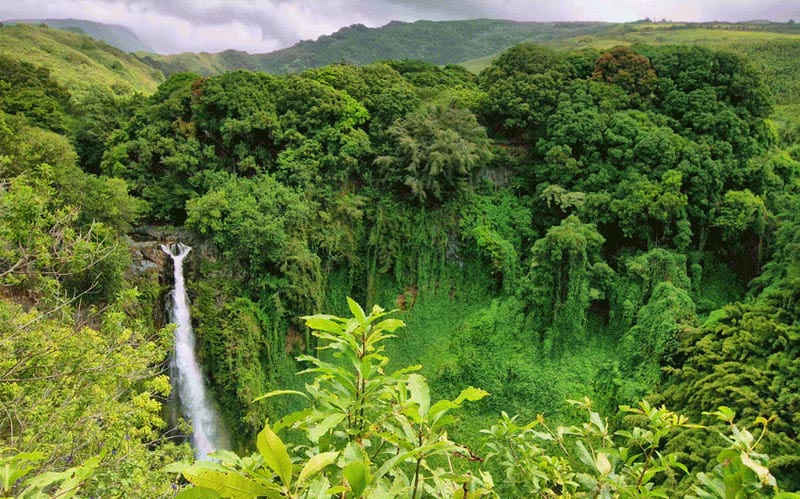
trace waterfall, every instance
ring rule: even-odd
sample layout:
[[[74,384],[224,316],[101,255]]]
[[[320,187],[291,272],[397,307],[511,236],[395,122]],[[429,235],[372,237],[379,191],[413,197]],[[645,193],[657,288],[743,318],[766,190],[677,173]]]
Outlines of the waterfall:
[[[161,249],[172,257],[174,268],[174,289],[172,293],[172,303],[171,320],[176,326],[174,334],[174,350],[171,366],[173,387],[177,389],[178,401],[184,416],[188,419],[192,426],[191,442],[198,460],[207,458],[208,453],[225,446],[218,415],[207,391],[201,369],[195,357],[195,341],[183,274],[183,260],[192,248],[178,242],[176,254],[168,245],[161,245]]]

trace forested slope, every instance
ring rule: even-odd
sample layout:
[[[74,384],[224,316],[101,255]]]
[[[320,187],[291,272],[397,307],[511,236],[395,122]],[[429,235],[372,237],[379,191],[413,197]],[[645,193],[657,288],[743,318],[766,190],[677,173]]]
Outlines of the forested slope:
[[[563,497],[724,497],[738,492],[764,498],[800,488],[797,383],[800,155],[790,132],[779,136],[772,123],[773,97],[760,72],[736,53],[682,45],[555,50],[524,43],[506,51],[477,77],[462,68],[405,60],[364,65],[336,64],[284,76],[238,70],[211,77],[175,73],[146,98],[98,98],[90,110],[74,108],[72,92],[41,67],[8,57],[0,58],[2,269],[2,402],[9,410],[0,427],[5,462],[89,476],[84,490],[93,495],[168,496],[187,479],[204,487],[239,487],[240,496],[377,497]],[[132,272],[124,236],[137,224],[157,225],[166,233],[180,232],[202,246],[188,272],[200,356],[240,455],[258,449],[253,459],[226,453],[217,464],[162,467],[186,455],[159,413],[168,388],[162,372],[171,341],[156,312],[164,285],[157,274]],[[698,428],[671,412],[650,406],[661,403],[711,428]],[[45,475],[57,484],[39,487],[51,492],[73,475]],[[188,488],[181,497],[218,497],[207,490]],[[256,401],[264,393],[289,387],[306,395],[281,393]],[[390,319],[372,305],[399,309]],[[351,318],[309,315],[321,311]],[[448,425],[457,410],[460,424]]]

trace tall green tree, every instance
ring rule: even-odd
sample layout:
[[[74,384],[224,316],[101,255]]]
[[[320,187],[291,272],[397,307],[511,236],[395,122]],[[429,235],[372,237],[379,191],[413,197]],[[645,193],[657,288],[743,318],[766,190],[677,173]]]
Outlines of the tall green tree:
[[[421,109],[396,122],[389,130],[392,141],[390,153],[378,157],[375,162],[378,185],[403,189],[408,197],[423,205],[441,203],[466,188],[479,168],[487,162],[490,156],[489,143],[485,130],[470,111],[454,106],[435,106]]]
[[[604,296],[607,281],[613,272],[601,257],[600,250],[605,241],[593,224],[582,223],[576,216],[571,215],[560,224],[549,229],[543,238],[536,241],[532,247],[530,268],[527,277],[527,286],[522,288],[523,300],[527,303],[535,325],[544,340],[544,349],[551,352],[583,340],[586,334],[586,320],[590,303]]]

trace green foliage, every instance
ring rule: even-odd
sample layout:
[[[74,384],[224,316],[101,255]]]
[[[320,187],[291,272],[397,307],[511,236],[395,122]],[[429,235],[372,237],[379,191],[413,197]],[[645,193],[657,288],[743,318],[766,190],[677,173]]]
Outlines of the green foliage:
[[[32,123],[61,133],[67,129],[71,95],[68,90],[54,81],[48,69],[41,67],[0,54],[0,110],[8,114],[24,114]]]
[[[603,298],[608,280],[614,272],[600,257],[600,249],[605,240],[597,231],[594,225],[582,223],[576,216],[570,216],[559,225],[549,229],[544,237],[534,242],[530,267],[522,293],[523,298],[534,315],[535,329],[542,334],[545,351],[556,351],[583,339],[586,333],[586,318],[591,301]]]
[[[108,140],[108,148],[103,157],[101,168],[106,175],[124,178],[131,185],[132,191],[150,204],[152,217],[158,220],[183,220],[183,207],[187,199],[195,195],[195,187],[190,181],[196,173],[201,157],[201,147],[188,123],[190,117],[191,85],[197,79],[197,75],[183,74],[172,77],[159,88],[121,129],[112,133]]]
[[[302,392],[280,390],[262,395],[262,400],[284,395],[303,396],[312,404],[309,408],[288,416],[272,426],[267,423],[257,437],[257,452],[245,458],[223,450],[214,455],[218,462],[198,462],[181,469],[183,476],[196,487],[182,490],[177,497],[276,498],[377,497],[451,497],[462,498],[497,497],[491,475],[481,469],[464,473],[453,469],[451,457],[475,455],[449,439],[444,429],[456,421],[452,413],[467,401],[478,401],[489,393],[469,386],[454,399],[431,403],[430,389],[415,365],[386,374],[383,368],[389,363],[382,343],[404,324],[376,305],[368,316],[356,302],[347,299],[352,318],[318,315],[306,317],[306,323],[323,343],[322,350],[332,350],[331,361],[309,355],[299,359],[310,363],[314,381]],[[512,497],[608,497],[635,498],[675,496],[680,472],[689,473],[678,453],[666,449],[674,435],[704,428],[677,414],[642,401],[637,407],[621,406],[620,411],[630,419],[617,431],[586,400],[571,403],[588,415],[583,424],[550,429],[541,415],[532,423],[521,426],[504,412],[499,423],[486,430],[487,461],[496,461],[507,478],[498,491]],[[773,496],[791,498],[796,494],[781,493],[767,465],[767,456],[755,450],[766,433],[768,419],[758,419],[763,431],[758,439],[735,425],[733,411],[722,405],[715,414],[730,425],[727,447],[720,453],[714,475],[698,474],[692,490],[701,498],[747,497],[764,491]],[[303,432],[309,443],[291,448],[275,433],[289,427]],[[437,467],[436,456],[447,456],[448,471]]]
[[[622,46],[614,48],[597,59],[591,78],[597,80],[622,87],[635,101],[646,102],[652,97],[655,89],[655,84],[658,79],[647,58],[636,53],[629,47]]]
[[[74,111],[75,119],[75,124],[71,132],[75,149],[78,155],[80,165],[84,171],[96,174],[101,173],[101,164],[107,141],[113,132],[122,126],[132,112],[138,99],[142,98],[141,93],[131,96],[117,97],[112,92],[101,89],[87,94]]]
[[[120,241],[114,227],[104,224],[101,219],[127,228],[136,217],[141,205],[127,194],[125,184],[117,179],[104,179],[85,174],[74,165],[74,152],[64,138],[55,134],[22,125],[17,134],[0,144],[0,152],[7,160],[9,173],[0,192],[0,231],[2,243],[0,253],[4,269],[0,277],[5,285],[17,286],[30,292],[34,298],[53,299],[62,292],[77,298],[96,299],[111,299],[121,286],[128,257],[127,250]],[[113,207],[107,209],[104,203],[113,203]],[[34,150],[41,155],[25,154]],[[52,161],[52,165],[39,161]]]
[[[792,359],[796,357],[797,326],[781,318],[774,307],[762,302],[736,304],[727,306],[700,328],[688,331],[680,337],[681,343],[677,357],[681,362],[667,369],[667,383],[659,399],[684,406],[689,414],[699,414],[702,410],[701,405],[722,404],[733,399],[737,401],[737,412],[747,418],[754,418],[761,414],[774,415],[771,432],[763,440],[765,452],[780,457],[772,465],[779,477],[791,478],[788,484],[796,488],[797,478],[791,471],[798,461],[796,439],[797,393],[795,368]],[[691,444],[692,459],[699,464],[709,462],[718,447],[694,441],[679,443],[682,449]]]
[[[9,411],[0,423],[0,434],[5,445],[14,448],[35,449],[48,457],[36,465],[37,470],[60,472],[71,464],[80,463],[89,468],[95,468],[92,479],[84,488],[103,495],[138,489],[149,495],[169,487],[170,477],[159,471],[162,459],[170,460],[186,455],[185,451],[165,441],[162,433],[168,428],[161,416],[161,402],[169,392],[169,380],[152,368],[165,354],[166,336],[155,334],[131,320],[123,311],[136,301],[136,293],[132,291],[122,296],[104,315],[95,329],[86,325],[73,326],[68,319],[47,318],[44,311],[34,309],[27,311],[5,301],[0,304],[2,371],[0,399]],[[108,453],[100,464],[89,463],[104,448]],[[72,473],[63,472],[61,481]]]
[[[586,398],[583,402],[570,401],[587,413],[587,421],[578,426],[550,428],[541,415],[532,423],[522,426],[504,413],[502,419],[488,430],[487,446],[490,458],[497,460],[504,470],[509,484],[508,493],[513,497],[617,497],[621,498],[670,497],[713,498],[748,497],[777,497],[794,498],[797,494],[780,492],[766,464],[767,456],[755,450],[759,443],[747,430],[740,430],[733,422],[734,412],[723,405],[714,413],[729,423],[729,431],[722,435],[729,445],[720,452],[712,477],[700,472],[694,479],[693,492],[698,495],[682,495],[676,487],[679,478],[689,470],[680,460],[680,454],[668,450],[669,440],[678,435],[696,433],[705,427],[689,423],[688,419],[663,407],[657,408],[643,401],[637,407],[621,406],[619,411],[627,417],[624,427],[614,432],[608,421],[592,409],[590,401]],[[767,420],[761,417],[757,423],[762,426],[761,438],[766,434]],[[555,455],[550,454],[549,449],[557,449]]]
[[[338,90],[342,90],[362,104],[369,113],[369,134],[372,144],[379,144],[385,142],[387,129],[397,120],[418,107],[420,100],[417,89],[393,67],[385,63],[375,63],[370,65],[361,67],[347,64],[330,65],[320,69],[305,71],[303,75],[325,83]]]
[[[275,78],[267,75],[239,71],[214,78],[201,79],[191,74],[175,74],[159,88],[158,92],[137,109],[135,115],[118,131],[111,135],[102,166],[105,172],[128,180],[138,194],[152,205],[152,215],[155,220],[182,223],[185,218],[184,205],[189,200],[203,195],[219,183],[218,176],[223,172],[246,176],[272,172],[283,184],[303,189],[323,189],[321,180],[340,182],[354,175],[363,175],[362,160],[371,150],[369,138],[363,128],[369,116],[364,107],[344,92],[306,77]]]
[[[43,42],[73,35],[21,29],[85,74],[86,85],[65,85],[66,68],[32,56],[23,63],[2,55],[0,139],[0,273],[8,366],[26,384],[2,403],[28,412],[0,427],[0,444],[49,455],[36,471],[60,473],[113,445],[85,489],[94,495],[168,496],[168,479],[155,463],[184,452],[165,443],[159,405],[167,390],[156,374],[169,346],[168,336],[156,332],[159,285],[142,278],[143,296],[133,296],[125,233],[150,209],[147,222],[185,224],[192,231],[204,258],[189,271],[201,358],[233,431],[238,452],[259,451],[249,459],[222,452],[219,463],[194,465],[185,476],[202,487],[181,492],[183,498],[221,495],[475,497],[488,494],[500,463],[483,468],[450,458],[471,453],[456,440],[474,445],[481,420],[507,409],[532,417],[540,410],[562,423],[576,420],[581,409],[560,407],[562,399],[590,394],[606,410],[652,392],[694,415],[734,400],[744,416],[777,415],[761,442],[774,458],[766,460],[744,429],[729,427],[733,442],[694,432],[662,432],[677,420],[668,412],[640,406],[632,434],[614,434],[594,410],[560,451],[557,430],[544,443],[526,440],[519,449],[531,470],[511,470],[508,495],[583,496],[777,495],[768,474],[796,484],[795,322],[798,315],[797,201],[800,185],[791,106],[772,122],[768,88],[794,88],[769,72],[764,80],[744,59],[745,34],[729,30],[731,42],[720,42],[721,24],[701,32],[738,53],[679,46],[618,45],[647,38],[687,39],[700,31],[659,23],[606,26],[563,24],[537,25],[538,35],[556,39],[571,33],[605,31],[605,41],[585,37],[573,44],[593,48],[566,53],[526,44],[510,49],[477,78],[462,69],[405,58],[359,67],[347,62],[285,77],[239,71],[212,77],[176,73],[151,96],[126,96],[132,88],[97,82],[89,59],[108,50],[87,38],[76,38],[86,59]],[[318,337],[303,328],[297,314],[329,305],[343,311],[344,296],[355,294],[366,303],[396,301],[414,336],[388,348],[398,365],[377,344],[360,350],[351,333],[375,334],[363,311],[350,303],[352,318],[315,317]],[[232,52],[198,56],[213,71],[234,63],[254,70],[263,58]],[[465,384],[491,389],[496,398],[465,409],[462,424],[443,428],[460,404],[481,392],[458,389]],[[65,382],[51,390],[62,412],[44,411],[46,386],[32,371],[16,372],[18,362]],[[260,393],[294,393],[307,380],[312,406],[281,420],[305,398],[254,400]],[[433,23],[387,26],[415,31],[415,47],[424,53]],[[318,342],[328,347],[319,357],[303,356],[304,378],[286,379],[297,368],[289,356],[309,352]],[[487,48],[496,41],[474,36],[476,28],[505,24],[470,20],[457,26]],[[322,42],[371,37],[374,31],[355,26]],[[737,298],[766,261],[746,304],[715,309]],[[131,71],[126,58],[99,58],[116,76]],[[401,366],[424,360],[431,384]],[[677,481],[680,461],[702,474]],[[521,429],[511,417],[505,419],[504,439]],[[773,62],[779,58],[783,45],[763,46]],[[529,25],[516,25],[500,38],[511,39]],[[296,70],[319,60],[286,62]],[[127,441],[120,425],[137,430]],[[95,348],[108,350],[106,366]]]
[[[289,188],[282,185],[269,175],[261,175],[250,179],[230,176],[202,197],[190,201],[187,205],[187,226],[210,238],[226,257],[239,261],[249,286],[257,297],[278,301],[292,310],[319,305],[321,298],[319,259],[308,247],[308,236],[304,232],[310,218],[310,208],[301,195]]]
[[[421,204],[442,203],[464,190],[477,170],[488,161],[490,154],[485,130],[479,125],[474,115],[467,110],[451,106],[435,106],[412,113],[397,121],[387,130],[391,141],[389,154],[378,157],[375,161],[379,186],[395,190],[404,189],[409,197]]]
[[[5,409],[0,422],[0,445],[4,450],[3,469],[17,478],[3,485],[4,492],[22,497],[71,497],[80,491],[89,495],[120,496],[135,490],[153,498],[170,489],[170,476],[160,471],[163,462],[186,456],[187,448],[174,446],[165,436],[167,426],[161,415],[161,404],[169,392],[169,383],[158,367],[167,353],[169,336],[153,328],[151,318],[140,314],[146,309],[126,275],[131,258],[121,231],[130,229],[142,210],[141,202],[129,196],[124,181],[86,174],[76,164],[77,155],[65,136],[33,126],[26,116],[0,114],[0,163],[3,169],[0,190],[0,285],[3,291],[0,306],[0,403]],[[16,459],[40,456],[26,464]]]
[[[13,488],[19,490],[18,499],[35,498],[58,497],[68,499],[74,497],[79,491],[86,479],[90,477],[100,463],[101,457],[95,457],[88,460],[82,465],[59,472],[48,472],[32,476],[28,476],[34,468],[33,464],[40,462],[45,458],[44,454],[36,452],[29,453],[20,453],[5,457],[0,457],[0,491],[5,495],[11,493]]]
[[[523,134],[534,138],[540,133],[539,129],[555,109],[558,94],[571,69],[568,63],[557,53],[529,44],[522,44],[508,50],[480,75],[481,84],[487,95],[481,114],[492,129],[500,130],[513,137]]]
[[[640,309],[651,300],[656,288],[663,283],[669,283],[676,288],[688,291],[692,290],[692,285],[687,274],[687,259],[681,254],[663,249],[654,249],[642,254],[621,258],[619,264],[619,270],[609,293],[610,300],[613,304],[611,316],[613,330],[625,330],[634,324]]]
[[[488,262],[493,273],[508,288],[515,286],[522,273],[520,262],[524,247],[535,234],[532,230],[532,215],[528,207],[508,190],[501,190],[490,194],[472,194],[468,198],[461,211],[460,228],[464,238],[473,244],[478,254]]]

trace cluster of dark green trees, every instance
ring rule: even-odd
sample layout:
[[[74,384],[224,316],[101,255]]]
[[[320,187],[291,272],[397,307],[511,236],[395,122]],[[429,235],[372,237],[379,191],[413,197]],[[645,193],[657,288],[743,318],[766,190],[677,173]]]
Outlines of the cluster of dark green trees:
[[[249,448],[268,418],[275,420],[293,408],[290,401],[253,402],[261,394],[296,383],[294,354],[312,352],[317,343],[299,317],[313,311],[342,311],[345,295],[364,303],[396,303],[411,324],[427,310],[455,319],[445,334],[434,333],[445,359],[428,374],[433,392],[454,399],[460,388],[471,384],[493,393],[469,414],[489,425],[505,407],[528,416],[551,411],[567,420],[577,413],[554,408],[573,392],[559,374],[569,354],[589,352],[584,372],[591,376],[577,384],[607,410],[647,397],[702,421],[702,412],[731,405],[744,420],[774,416],[761,445],[777,478],[787,489],[800,487],[798,443],[800,307],[800,149],[770,121],[771,98],[759,75],[738,56],[696,47],[644,47],[557,53],[531,44],[512,47],[477,77],[456,66],[439,67],[414,61],[389,61],[366,66],[334,65],[286,76],[238,71],[207,78],[187,73],[174,74],[153,95],[122,99],[101,91],[78,103],[42,69],[7,57],[0,58],[0,167],[2,327],[8,331],[88,328],[100,338],[139,352],[126,360],[130,383],[113,391],[120,406],[134,405],[137,434],[117,433],[117,446],[137,444],[140,476],[155,472],[157,461],[182,452],[165,444],[156,401],[164,395],[163,378],[155,377],[169,347],[168,333],[157,334],[158,276],[131,276],[124,234],[135,224],[184,226],[214,257],[195,262],[190,286],[204,365],[239,448]],[[63,416],[73,433],[51,426],[43,416],[22,422],[10,412],[0,425],[3,446],[52,452],[51,468],[68,466],[76,456],[89,456],[105,424],[117,429],[119,406],[100,409],[85,399],[82,406],[98,413]],[[80,370],[38,374],[45,367],[63,369],[62,362],[35,355],[38,342],[22,348],[11,332],[3,337],[2,404],[21,415],[35,385],[45,398],[48,380],[63,376],[79,379]],[[683,432],[666,445],[699,470],[712,468],[723,442],[708,433]],[[98,423],[97,433],[87,438],[79,429],[89,421]],[[94,486],[103,494],[116,482],[108,477]],[[466,438],[477,452],[479,437]]]

